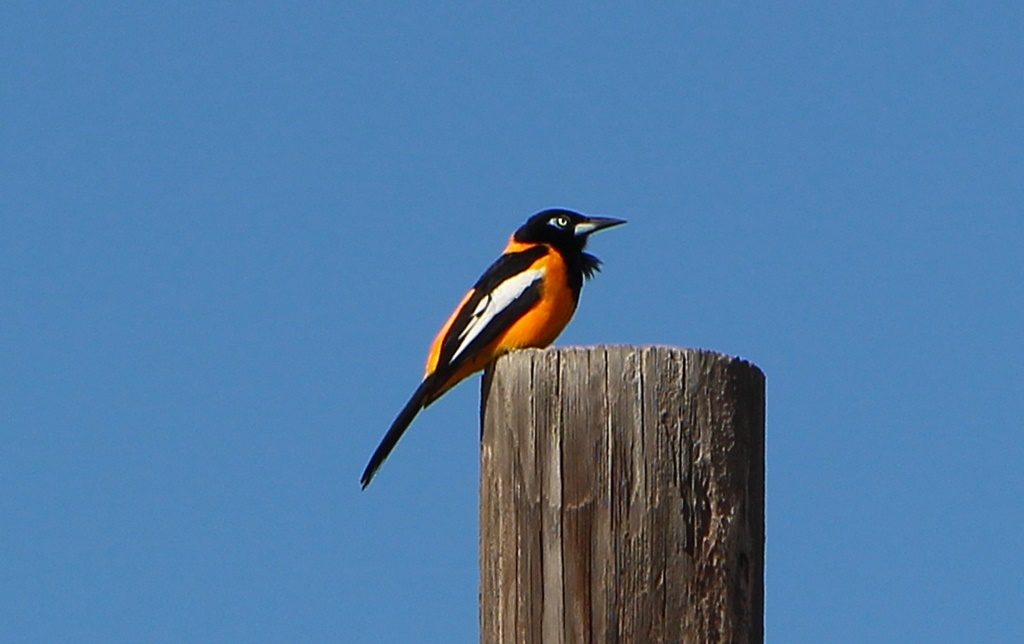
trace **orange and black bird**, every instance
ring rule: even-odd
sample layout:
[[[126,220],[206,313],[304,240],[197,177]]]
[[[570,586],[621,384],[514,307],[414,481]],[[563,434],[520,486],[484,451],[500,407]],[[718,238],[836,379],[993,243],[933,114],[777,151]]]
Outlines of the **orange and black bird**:
[[[548,209],[533,215],[511,237],[503,253],[482,275],[461,301],[435,338],[430,349],[423,380],[391,425],[362,474],[361,483],[364,490],[417,414],[466,377],[483,369],[499,355],[518,348],[545,347],[552,343],[569,322],[577,306],[583,282],[599,270],[600,260],[584,251],[589,235],[626,222],[620,219],[587,216],[564,209]]]

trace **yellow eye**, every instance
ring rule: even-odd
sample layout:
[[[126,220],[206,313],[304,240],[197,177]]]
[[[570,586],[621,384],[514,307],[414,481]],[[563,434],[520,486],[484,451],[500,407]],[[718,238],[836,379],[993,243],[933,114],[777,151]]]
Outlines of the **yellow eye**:
[[[559,228],[566,228],[569,226],[570,222],[568,217],[564,215],[560,215],[549,220],[551,224]]]

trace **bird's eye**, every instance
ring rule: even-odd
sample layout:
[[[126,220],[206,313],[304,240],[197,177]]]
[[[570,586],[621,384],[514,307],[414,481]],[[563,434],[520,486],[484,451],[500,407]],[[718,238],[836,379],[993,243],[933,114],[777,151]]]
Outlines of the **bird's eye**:
[[[568,227],[570,223],[569,218],[563,214],[558,216],[554,217],[550,220],[551,225],[563,229]]]

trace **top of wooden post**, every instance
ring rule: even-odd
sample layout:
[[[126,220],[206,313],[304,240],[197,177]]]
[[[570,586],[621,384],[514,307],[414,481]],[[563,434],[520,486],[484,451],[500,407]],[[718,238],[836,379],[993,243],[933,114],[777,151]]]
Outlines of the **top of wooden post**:
[[[763,637],[764,451],[764,374],[745,360],[710,351],[657,346],[598,346],[516,351],[500,358],[488,371],[483,384],[481,475],[481,633],[483,642],[643,641],[648,642],[759,642]]]

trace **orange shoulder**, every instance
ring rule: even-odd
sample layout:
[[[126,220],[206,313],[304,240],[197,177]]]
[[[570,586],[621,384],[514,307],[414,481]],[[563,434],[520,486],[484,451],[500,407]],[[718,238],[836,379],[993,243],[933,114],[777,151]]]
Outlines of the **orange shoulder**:
[[[521,252],[528,250],[537,246],[539,244],[533,243],[526,243],[517,241],[513,235],[509,240],[503,254],[509,254]]]

